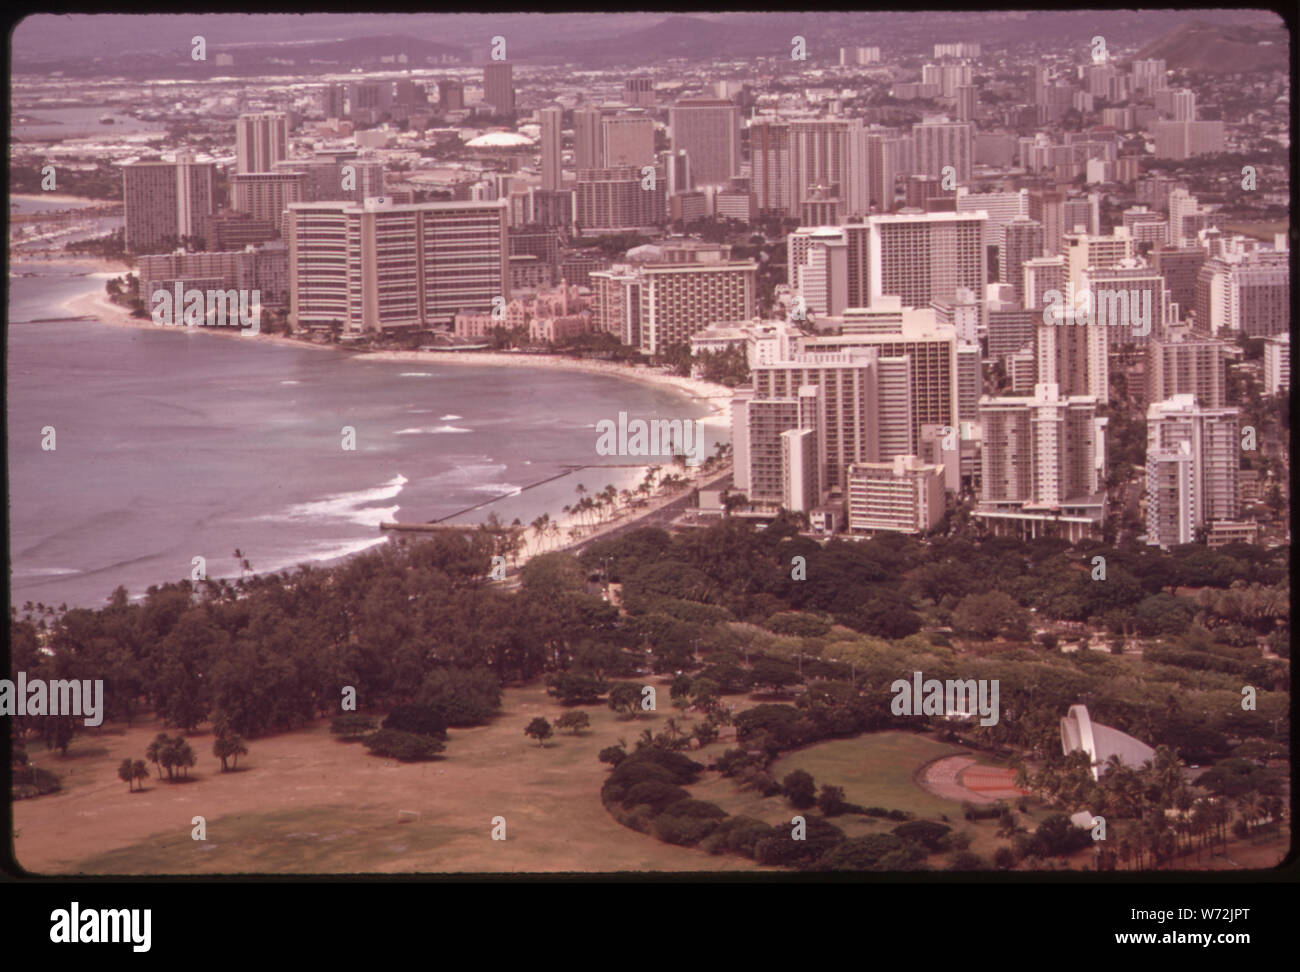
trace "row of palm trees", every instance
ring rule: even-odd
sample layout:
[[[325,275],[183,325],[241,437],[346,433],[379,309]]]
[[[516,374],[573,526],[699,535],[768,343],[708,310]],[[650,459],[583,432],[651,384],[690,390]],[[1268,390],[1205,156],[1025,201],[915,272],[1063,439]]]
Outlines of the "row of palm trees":
[[[183,736],[171,737],[161,732],[147,747],[145,757],[156,765],[160,781],[165,768],[169,779],[175,781],[179,770],[182,779],[187,776],[189,768],[196,764],[197,759],[193,749]],[[221,760],[222,772],[228,772],[232,767],[237,769],[238,756],[248,754],[248,747],[239,735],[221,731],[214,741],[213,754]],[[125,758],[118,768],[118,777],[129,784],[129,790],[134,789],[137,781],[143,791],[143,781],[149,778],[146,761]]]
[[[1170,747],[1160,745],[1140,769],[1126,765],[1116,753],[1107,758],[1099,780],[1093,781],[1086,753],[1074,752],[1058,764],[1045,766],[1039,772],[1031,773],[1022,756],[1013,757],[1009,763],[1016,769],[1015,786],[1035,791],[1051,804],[1067,807],[1085,807],[1107,819],[1109,841],[1101,854],[1141,869],[1157,867],[1194,852],[1198,862],[1206,849],[1212,856],[1216,841],[1226,849],[1229,831],[1239,836],[1250,836],[1282,820],[1284,809],[1282,797],[1249,791],[1234,800],[1221,796],[1197,795],[1185,782],[1181,761]]]
[[[1199,864],[1204,853],[1213,854],[1216,841],[1226,853],[1229,832],[1238,837],[1252,837],[1280,822],[1284,811],[1283,799],[1276,795],[1265,796],[1252,791],[1232,800],[1226,797],[1196,797],[1185,788],[1179,792],[1175,804],[1177,815],[1157,813],[1121,825],[1114,851],[1126,867],[1132,862],[1138,869],[1158,867],[1180,857],[1194,855]]]
[[[1289,580],[1285,579],[1278,584],[1270,586],[1236,579],[1227,590],[1204,588],[1197,593],[1196,602],[1201,612],[1200,622],[1208,626],[1219,624],[1239,624],[1259,630],[1268,630],[1281,621],[1289,621],[1290,611]]]
[[[647,500],[657,492],[672,493],[687,487],[691,481],[687,475],[675,473],[664,473],[662,465],[653,465],[647,469],[641,483],[630,489],[619,489],[610,483],[598,492],[590,492],[582,482],[576,485],[577,502],[562,507],[562,514],[577,521],[568,529],[569,538],[573,539],[629,511],[635,503]],[[556,538],[563,529],[559,521],[544,512],[525,527],[516,519],[512,525],[513,530],[500,536],[500,551],[513,559],[521,550],[527,554],[534,554],[542,550],[546,540]],[[700,471],[706,475],[724,467],[733,450],[729,443],[718,443],[713,454],[702,460]],[[685,471],[687,457],[680,454],[674,457],[674,464]]]
[[[635,501],[648,499],[657,490],[675,490],[685,485],[687,480],[683,477],[671,474],[663,475],[661,465],[649,468],[640,484],[633,489],[619,489],[612,484],[597,492],[590,492],[582,482],[576,485],[577,501],[561,509],[565,517],[571,517],[576,521],[567,533],[575,540],[584,533],[631,509]],[[542,514],[528,525],[534,539],[534,550],[541,549],[543,538],[557,536],[562,528],[558,520],[553,520],[549,514]]]

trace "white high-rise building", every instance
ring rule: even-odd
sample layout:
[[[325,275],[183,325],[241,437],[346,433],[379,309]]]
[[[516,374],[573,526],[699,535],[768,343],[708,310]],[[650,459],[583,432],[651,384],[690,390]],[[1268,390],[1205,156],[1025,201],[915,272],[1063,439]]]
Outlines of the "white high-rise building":
[[[1173,116],[1175,121],[1196,121],[1197,117],[1195,92],[1190,89],[1178,89],[1172,93]]]
[[[817,505],[819,485],[817,455],[817,443],[822,419],[818,386],[808,385],[796,388],[789,394],[766,394],[749,389],[733,398],[733,429],[743,436],[746,468],[736,481],[737,488],[743,488],[750,502],[803,510]]]
[[[1250,337],[1268,337],[1290,332],[1290,280],[1289,253],[1285,250],[1254,250],[1247,252],[1225,252],[1219,257],[1206,261],[1198,271],[1196,287],[1197,327],[1216,335],[1225,330],[1240,333]]]
[[[1085,272],[1091,269],[1101,269],[1119,266],[1125,260],[1135,256],[1132,239],[1125,227],[1117,226],[1109,236],[1094,235],[1086,233],[1065,233],[1063,239],[1067,261],[1067,282],[1079,293],[1085,286]]]
[[[289,205],[286,233],[289,245],[290,293],[290,323],[295,327],[339,327],[344,335],[450,323],[460,311],[490,313],[495,298],[510,299],[507,202],[439,202],[397,205],[388,196],[357,202],[298,203]]]
[[[822,491],[845,488],[848,465],[856,462],[877,461],[879,454],[879,408],[877,354],[876,350],[857,350],[840,353],[794,353],[789,360],[753,368],[753,386],[747,408],[752,411],[755,403],[764,400],[784,400],[797,403],[803,395],[802,389],[811,386],[817,388],[815,429],[818,446],[818,481]],[[747,460],[751,469],[763,460],[751,454]],[[733,405],[733,435],[743,431],[735,426],[738,415]],[[778,431],[806,426],[802,424],[787,424]],[[753,434],[746,432],[746,441],[753,441]],[[755,488],[752,477],[748,488]]]
[[[1194,488],[1194,465],[1190,441],[1183,441],[1173,446],[1148,450],[1146,456],[1146,517],[1147,543],[1165,549],[1176,545],[1192,543],[1195,539],[1193,502]]]
[[[839,60],[840,66],[862,66],[881,62],[881,49],[877,46],[871,47],[840,47],[839,52]]]
[[[869,207],[868,159],[866,136],[860,121],[856,119],[825,118],[758,122],[750,127],[751,182],[760,211],[781,213],[798,218],[804,203],[815,198],[839,200],[841,211],[850,216],[864,215]]]
[[[1054,384],[1062,395],[1088,395],[1102,401],[1108,400],[1109,354],[1112,327],[1098,324],[1084,325],[1070,323],[1068,316],[1058,323],[1055,315],[1047,314],[1034,322],[1034,333],[1037,383]]]
[[[926,175],[941,179],[945,166],[954,167],[956,184],[968,184],[971,178],[973,162],[973,125],[969,123],[953,122],[944,119],[918,123],[913,128],[913,137],[915,148],[914,174]]]
[[[1193,224],[1189,225],[1185,220],[1189,217],[1196,218],[1202,211],[1197,198],[1184,189],[1175,189],[1169,193],[1167,206],[1169,217],[1168,241],[1171,246],[1183,247],[1196,239],[1198,227]]]
[[[1084,272],[1083,286],[1092,296],[1094,314],[1099,324],[1110,329],[1109,343],[1112,348],[1132,344],[1144,345],[1161,336],[1170,322],[1170,298],[1164,277],[1139,258],[1124,259],[1114,267],[1092,267]]]
[[[638,167],[655,162],[654,121],[647,115],[616,115],[603,118],[601,125],[602,154],[605,168],[626,165]]]
[[[1182,121],[1174,120],[1156,122],[1153,127],[1155,158],[1159,160],[1184,160],[1201,155],[1222,153],[1226,149],[1226,127],[1222,120],[1194,120]]]
[[[842,334],[799,338],[798,349],[805,353],[840,353],[870,349],[884,358],[908,357],[910,381],[909,407],[912,415],[911,443],[918,440],[921,426],[928,423],[955,427],[959,413],[959,375],[956,331],[953,326],[937,324],[934,309],[905,307],[893,301],[891,306],[848,309],[839,320]]]
[[[988,282],[986,239],[987,214],[983,213],[903,213],[868,217],[869,240],[867,247],[866,288],[872,304],[882,295],[898,296],[907,307],[929,307],[932,300],[956,297],[959,288],[966,288],[982,299]],[[981,324],[987,323],[982,311]]]
[[[574,109],[574,164],[575,172],[587,169],[600,169],[606,167],[603,157],[601,124],[604,116],[601,110],[595,107]]]
[[[843,235],[837,228],[816,229],[808,240],[802,263],[794,267],[790,278],[795,293],[803,298],[805,308],[816,318],[840,315],[848,305],[848,247]]]
[[[910,355],[882,355],[877,360],[878,380],[877,384],[878,406],[877,412],[879,453],[882,460],[913,453],[917,448],[918,425],[914,420],[912,405],[912,388],[914,384]]]
[[[1133,60],[1131,68],[1131,80],[1133,88],[1145,92],[1150,95],[1168,88],[1166,63],[1164,59],[1148,59],[1144,60]]]
[[[1241,440],[1239,432],[1239,410],[1235,408],[1212,408],[1199,406],[1193,394],[1180,394],[1161,402],[1151,403],[1147,413],[1148,447],[1148,489],[1157,491],[1156,511],[1152,512],[1152,496],[1148,495],[1148,543],[1164,546],[1186,541],[1181,525],[1175,535],[1170,535],[1171,523],[1180,524],[1189,517],[1192,531],[1208,527],[1210,521],[1235,520],[1239,510],[1238,473],[1241,455]],[[1167,464],[1190,461],[1190,473],[1177,498],[1177,504],[1187,504],[1190,513],[1171,518],[1168,493],[1171,483],[1182,483]],[[1174,457],[1185,452],[1189,461]]]
[[[646,265],[640,270],[640,349],[647,354],[656,354],[676,344],[688,344],[693,335],[720,322],[748,321],[754,316],[757,282],[757,265],[752,261],[724,261],[714,263],[661,263]]]
[[[1289,392],[1291,367],[1290,350],[1290,332],[1285,332],[1264,341],[1264,354],[1263,369],[1265,393],[1271,395]]]
[[[1011,284],[1015,301],[1023,305],[1025,292],[1025,264],[1044,255],[1044,236],[1042,224],[1026,216],[1013,218],[1004,228],[1002,244],[999,253],[999,281]]]
[[[944,98],[955,98],[957,87],[970,86],[972,81],[972,68],[968,62],[950,62],[941,64],[923,64],[921,84],[939,85],[939,95]]]
[[[935,43],[933,57],[938,58],[950,57],[959,58],[979,58],[981,54],[981,44],[972,42],[957,42],[953,43]]]
[[[175,162],[136,162],[123,165],[124,223],[125,246],[131,253],[155,253],[171,251],[188,239],[204,236],[209,230],[214,212],[214,190],[215,166],[212,162],[198,163],[191,154],[179,153]]]
[[[541,126],[541,159],[542,189],[547,190],[559,190],[562,185],[562,129],[563,109],[554,106],[544,108],[539,111]]]
[[[853,464],[849,470],[847,497],[847,525],[850,533],[873,533],[879,531],[917,534],[934,529],[942,519],[945,507],[945,466],[921,463],[916,455],[898,455],[886,462]]]
[[[1033,397],[982,397],[979,408],[982,439],[981,499],[974,515],[994,531],[1026,537],[1057,536],[1073,541],[1099,535],[1105,512],[1105,418],[1097,418],[1098,400],[1092,396],[1061,396],[1056,384],[1035,384]]]
[[[993,192],[971,193],[967,187],[962,186],[957,188],[956,211],[962,213],[984,212],[988,215],[986,245],[1001,247],[1004,241],[1006,227],[1016,218],[1028,218],[1029,208],[1029,192],[1026,188],[1013,192]],[[1041,255],[1035,252],[1032,256]]]
[[[1184,325],[1169,327],[1163,337],[1148,343],[1145,364],[1145,400],[1148,404],[1163,401],[1179,394],[1194,394],[1199,404],[1210,407],[1221,407],[1225,404],[1226,382],[1226,362],[1230,346],[1228,342],[1199,333]],[[1265,366],[1267,372],[1267,345]]]
[[[289,154],[289,129],[287,112],[263,112],[239,115],[236,125],[236,173],[271,173],[274,164],[287,158]]]
[[[679,100],[670,110],[671,146],[674,151],[685,149],[689,158],[692,176],[697,186],[712,185],[728,185],[731,178],[739,173],[741,160],[739,107],[730,100],[700,98]]]
[[[1042,309],[1048,302],[1045,296],[1050,290],[1065,294],[1067,285],[1067,269],[1064,255],[1035,257],[1023,263],[1022,286],[1022,297],[1024,309]]]

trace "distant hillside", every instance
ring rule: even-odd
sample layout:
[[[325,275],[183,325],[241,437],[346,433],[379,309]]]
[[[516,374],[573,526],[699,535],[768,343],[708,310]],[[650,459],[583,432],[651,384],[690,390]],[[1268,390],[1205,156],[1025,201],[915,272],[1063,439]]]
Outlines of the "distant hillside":
[[[1282,26],[1268,26],[1210,24],[1198,21],[1181,25],[1141,49],[1137,58],[1163,58],[1170,69],[1182,69],[1213,74],[1237,73],[1255,71],[1284,71],[1288,69],[1290,36]]]
[[[728,60],[760,54],[770,54],[790,47],[789,36],[768,26],[748,26],[675,14],[650,27],[620,32],[605,38],[567,46],[562,55],[577,61],[589,64],[644,63],[680,57],[695,60]],[[556,53],[554,44],[538,45],[539,52]]]
[[[56,65],[68,77],[102,76],[108,74],[132,78],[168,77],[249,76],[280,73],[287,68],[299,73],[336,72],[353,68],[391,69],[403,66],[422,67],[433,64],[469,64],[469,51],[465,47],[425,40],[411,35],[389,34],[307,42],[227,43],[209,43],[206,62],[194,62],[190,57],[188,44],[143,59],[138,53],[116,52],[86,60],[58,58],[33,58],[23,66],[25,70],[53,69]],[[234,65],[219,65],[216,59],[219,54],[233,55]],[[404,54],[406,61],[397,61]]]
[[[708,13],[671,15],[651,25],[640,23],[630,30],[618,16],[607,16],[593,26],[609,28],[607,36],[558,43],[543,29],[535,31],[515,49],[522,58],[565,61],[595,67],[654,63],[673,58],[725,62],[760,56],[788,57],[793,35],[805,36],[809,65],[837,64],[839,46],[880,45],[886,56],[927,56],[937,41],[958,39],[983,43],[986,52],[1074,46],[1087,51],[1093,36],[1121,37],[1134,44],[1165,37],[1189,15],[1175,10],[1065,10],[1057,11],[914,11],[883,14],[855,11],[824,11],[812,16],[797,11],[750,13]],[[1234,25],[1271,17],[1280,25],[1263,31],[1286,39],[1280,18],[1266,12],[1206,9],[1195,13],[1199,24],[1224,24],[1225,37],[1240,29]],[[1285,52],[1279,60],[1285,70]]]
[[[986,56],[1074,50],[1084,57],[1094,36],[1123,39],[1123,45],[1145,45],[1174,66],[1217,72],[1250,69],[1285,70],[1289,40],[1278,14],[1256,10],[1157,10],[935,11],[867,12],[850,10],[710,13],[704,7],[689,14],[500,13],[383,15],[379,14],[202,15],[198,25],[194,15],[32,15],[19,22],[11,37],[12,71],[21,74],[63,73],[65,77],[108,76],[198,78],[339,70],[339,66],[377,68],[383,57],[405,54],[409,65],[467,63],[471,46],[479,58],[491,37],[507,37],[510,60],[522,63],[560,63],[606,70],[653,65],[676,57],[699,63],[747,62],[760,56],[788,60],[794,35],[807,40],[807,69],[837,64],[839,46],[880,46],[885,60],[929,58],[936,42],[962,40],[982,43]],[[190,40],[200,28],[208,44],[209,62],[190,60]],[[214,53],[233,54],[236,64],[217,68]]]
[[[250,63],[266,62],[273,58],[292,59],[301,65],[310,61],[331,62],[353,66],[365,66],[379,62],[382,58],[406,55],[408,62],[423,63],[427,57],[438,61],[445,57],[468,61],[468,51],[462,47],[427,41],[411,35],[391,34],[293,45],[273,44],[233,47],[229,48],[217,47],[218,52],[226,51],[235,55],[237,62]]]

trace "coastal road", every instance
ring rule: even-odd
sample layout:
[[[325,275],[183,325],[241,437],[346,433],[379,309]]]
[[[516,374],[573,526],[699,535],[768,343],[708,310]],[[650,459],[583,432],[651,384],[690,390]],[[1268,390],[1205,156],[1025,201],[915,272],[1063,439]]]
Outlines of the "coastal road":
[[[673,521],[691,506],[691,494],[694,489],[720,489],[731,483],[732,470],[729,468],[708,480],[683,490],[681,494],[656,507],[602,531],[598,534],[584,538],[560,549],[576,556],[590,544],[627,533],[631,531],[649,527],[657,527],[668,529]],[[503,589],[515,589],[520,585],[520,568],[513,567],[508,570],[506,579],[498,584]]]
[[[563,549],[576,556],[592,543],[618,536],[631,531],[649,527],[659,527],[667,529],[675,519],[691,506],[691,496],[693,489],[709,490],[718,489],[730,484],[732,471],[728,469],[709,480],[687,489],[683,490],[681,494],[661,506],[642,515],[633,518],[599,535],[585,538]]]

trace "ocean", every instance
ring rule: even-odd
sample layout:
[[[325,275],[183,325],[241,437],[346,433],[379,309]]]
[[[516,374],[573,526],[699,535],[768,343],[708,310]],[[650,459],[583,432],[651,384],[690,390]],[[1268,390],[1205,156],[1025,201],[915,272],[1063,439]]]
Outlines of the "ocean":
[[[382,520],[430,521],[491,500],[455,522],[478,522],[494,511],[506,524],[517,517],[526,524],[543,512],[558,518],[581,482],[589,491],[636,486],[649,459],[598,456],[596,422],[627,412],[630,418],[705,419],[708,407],[673,390],[611,377],[557,370],[363,360],[346,354],[205,334],[194,328],[135,329],[86,321],[32,321],[68,316],[61,302],[104,284],[105,274],[86,276],[87,265],[28,263],[11,266],[8,339],[8,444],[11,601],[96,607],[120,584],[136,598],[150,585],[189,578],[193,557],[203,556],[208,577],[238,577],[237,548],[258,573],[329,562],[386,541],[378,526]],[[730,436],[726,423],[716,417],[704,424],[707,453]],[[356,429],[356,451],[342,449],[344,426]],[[49,426],[54,430],[54,450],[41,448]],[[557,475],[562,477],[533,489],[522,488]]]

